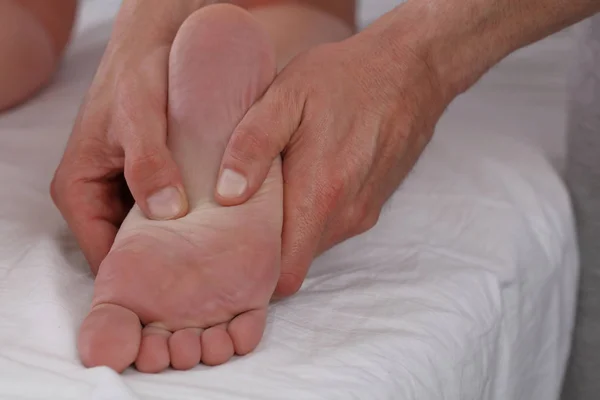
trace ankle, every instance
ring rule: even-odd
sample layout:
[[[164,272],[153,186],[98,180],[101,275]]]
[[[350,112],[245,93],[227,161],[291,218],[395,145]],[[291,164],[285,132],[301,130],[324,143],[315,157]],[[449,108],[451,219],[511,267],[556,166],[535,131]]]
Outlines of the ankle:
[[[354,34],[354,27],[341,18],[312,6],[292,3],[281,3],[252,8],[249,11],[268,33],[275,45],[278,70],[282,69],[290,61],[299,54],[321,44],[336,42],[346,39]]]

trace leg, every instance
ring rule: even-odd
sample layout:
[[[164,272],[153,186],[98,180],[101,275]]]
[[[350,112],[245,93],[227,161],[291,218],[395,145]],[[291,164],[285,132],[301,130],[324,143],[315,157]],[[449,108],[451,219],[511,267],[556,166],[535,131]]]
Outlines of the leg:
[[[235,207],[219,207],[212,198],[221,157],[234,127],[249,107],[268,86],[275,75],[276,62],[270,38],[263,27],[249,14],[234,6],[219,5],[204,8],[189,18],[180,29],[171,52],[169,86],[169,146],[182,170],[191,208],[188,216],[176,221],[147,221],[135,207],[124,223],[111,251],[99,269],[91,313],[81,327],[78,349],[86,366],[107,365],[121,372],[134,361],[139,371],[158,372],[171,365],[178,369],[188,369],[200,362],[211,365],[223,363],[235,354],[244,355],[257,347],[265,326],[267,307],[279,275],[282,217],[282,181],[280,159],[275,160],[269,176],[258,194],[245,204]]]
[[[14,106],[26,100],[48,82],[57,65],[61,54],[68,40],[74,22],[77,0],[56,0],[50,1],[28,0],[0,0],[0,110]]]

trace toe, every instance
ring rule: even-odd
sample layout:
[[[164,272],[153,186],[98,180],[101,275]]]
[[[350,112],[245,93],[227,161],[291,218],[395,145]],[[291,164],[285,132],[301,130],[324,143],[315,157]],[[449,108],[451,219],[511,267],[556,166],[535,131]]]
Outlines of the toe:
[[[202,347],[201,358],[202,363],[213,366],[225,363],[234,355],[234,349],[232,341],[227,331],[227,324],[221,324],[207,329],[202,333],[201,340]]]
[[[262,337],[266,324],[267,308],[254,310],[240,314],[230,322],[227,329],[235,350],[235,353],[239,355],[244,355],[254,350],[258,345]]]
[[[201,359],[201,347],[200,338],[201,330],[199,329],[187,328],[174,332],[169,339],[168,343],[171,362],[171,366],[175,369],[180,370],[187,370],[193,368],[198,365]]]
[[[168,341],[171,334],[169,331],[158,327],[146,326],[142,332],[142,340],[138,356],[135,362],[137,370],[144,373],[157,373],[162,371],[169,367],[170,361],[168,346]]]
[[[118,372],[122,372],[131,365],[137,356],[140,344],[141,334],[141,326],[138,316],[130,310],[120,306],[111,304],[101,304],[94,307],[81,325],[78,341],[78,349],[82,362],[86,367],[107,366]]]

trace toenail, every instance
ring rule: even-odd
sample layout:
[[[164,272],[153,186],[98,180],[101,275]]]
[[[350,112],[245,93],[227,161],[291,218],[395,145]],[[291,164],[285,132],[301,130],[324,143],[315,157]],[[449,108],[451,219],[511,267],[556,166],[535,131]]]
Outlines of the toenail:
[[[162,220],[171,219],[179,215],[182,209],[182,198],[180,192],[174,187],[167,187],[155,193],[147,199],[148,210],[150,214],[150,218]]]
[[[217,191],[220,196],[224,198],[235,198],[241,196],[245,191],[247,187],[247,182],[246,178],[242,175],[230,169],[225,169],[221,174],[217,187]]]

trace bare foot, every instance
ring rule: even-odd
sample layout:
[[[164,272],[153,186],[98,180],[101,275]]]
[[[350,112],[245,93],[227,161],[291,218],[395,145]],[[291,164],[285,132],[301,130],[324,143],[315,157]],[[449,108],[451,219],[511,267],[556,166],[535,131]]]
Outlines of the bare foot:
[[[275,74],[275,56],[269,37],[247,12],[231,5],[216,5],[201,9],[187,20],[178,33],[171,53],[169,83],[169,146],[182,170],[191,207],[188,216],[175,221],[148,221],[135,207],[125,221],[109,254],[100,267],[91,311],[81,328],[78,346],[83,363],[88,367],[104,365],[121,372],[133,363],[142,372],[158,372],[170,366],[179,369],[190,369],[200,362],[210,365],[223,364],[235,354],[242,355],[252,351],[259,343],[265,327],[268,304],[279,275],[282,220],[282,176],[280,159],[274,162],[268,178],[257,195],[239,207],[220,207],[213,198],[220,160],[233,129],[253,102],[267,89]]]

